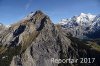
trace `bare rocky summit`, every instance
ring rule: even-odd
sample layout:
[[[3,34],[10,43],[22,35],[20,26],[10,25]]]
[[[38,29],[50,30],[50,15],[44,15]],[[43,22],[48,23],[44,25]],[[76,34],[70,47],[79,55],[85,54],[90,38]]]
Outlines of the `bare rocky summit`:
[[[0,41],[0,66],[100,66],[100,62],[99,64],[100,58],[100,47],[98,45],[94,46],[93,47],[92,42],[88,42],[72,37],[71,34],[66,33],[61,27],[62,26],[53,24],[49,17],[43,13],[39,10],[40,11],[36,11],[33,15],[31,13],[31,16],[29,15],[23,20],[15,24],[11,25],[5,32],[1,34]],[[77,64],[63,63],[59,63],[61,64],[53,63],[51,62],[51,58],[58,59],[66,59],[71,58],[75,59],[84,58],[96,58],[94,62],[95,63],[82,63],[84,64],[79,63],[79,60]],[[96,47],[97,46],[99,47]]]

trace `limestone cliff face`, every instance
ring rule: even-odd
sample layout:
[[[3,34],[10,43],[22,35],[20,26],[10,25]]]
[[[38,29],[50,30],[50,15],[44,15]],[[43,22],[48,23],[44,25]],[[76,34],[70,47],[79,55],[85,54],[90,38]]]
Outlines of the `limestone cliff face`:
[[[20,22],[16,24],[14,24],[3,34],[1,40],[2,38],[0,45],[0,66],[81,66],[79,65],[86,66],[92,66],[90,65],[98,66],[100,65],[99,62],[100,60],[98,59],[100,55],[100,51],[95,49],[91,50],[93,48],[88,45],[85,44],[85,42],[83,42],[78,39],[71,37],[71,35],[69,35],[61,29],[60,25],[54,25],[51,21],[49,17],[40,11],[36,11],[35,14],[32,15],[27,17],[29,19],[25,19]],[[82,57],[86,57],[85,58],[91,57],[89,58],[95,57],[97,61],[92,64],[79,64],[81,63],[73,64],[68,64],[70,63],[65,64],[61,63],[62,64],[52,63],[51,60],[52,58],[57,59],[64,59],[73,58],[73,59],[77,58],[78,59]]]

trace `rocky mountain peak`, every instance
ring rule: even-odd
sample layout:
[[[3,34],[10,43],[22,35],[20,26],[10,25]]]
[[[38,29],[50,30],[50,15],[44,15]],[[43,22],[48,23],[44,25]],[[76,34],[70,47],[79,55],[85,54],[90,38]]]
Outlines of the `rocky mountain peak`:
[[[38,14],[42,14],[40,15],[44,14],[41,10],[37,10],[34,15]]]
[[[99,52],[100,51],[95,49],[91,51],[92,47],[89,48],[89,45],[86,45],[85,42],[83,42],[76,38],[73,38],[70,33],[68,33],[64,30],[61,27],[61,25],[57,25],[53,24],[49,17],[40,11],[36,11],[35,13],[31,13],[31,16],[27,16],[26,19],[21,19],[23,20],[13,25],[7,30],[0,34],[0,66],[81,66],[81,65],[82,64],[67,63],[56,63],[51,61],[52,58],[57,59],[67,59],[71,58],[76,59],[89,57],[93,58],[95,57],[97,60],[97,65],[96,63],[90,64],[85,64],[85,65],[86,66],[92,66],[90,65],[100,66],[99,61],[100,61],[99,56],[100,58],[99,53],[96,55],[95,52]],[[83,63],[82,66],[84,65]],[[91,56],[92,54],[93,56]]]
[[[43,12],[39,10],[34,13],[32,12],[27,16],[19,22],[17,23],[12,25],[11,27],[15,30],[17,28],[21,25],[25,25],[27,27],[28,26],[29,27],[30,25],[30,28],[34,28],[36,30],[40,28],[42,29],[44,26],[44,25],[48,24],[49,26],[51,23],[51,21],[48,16],[43,13]]]
[[[32,20],[34,17],[34,19],[38,19],[43,17],[46,16],[42,11],[38,10],[36,12],[32,12],[29,14],[23,19],[20,21],[28,20]]]

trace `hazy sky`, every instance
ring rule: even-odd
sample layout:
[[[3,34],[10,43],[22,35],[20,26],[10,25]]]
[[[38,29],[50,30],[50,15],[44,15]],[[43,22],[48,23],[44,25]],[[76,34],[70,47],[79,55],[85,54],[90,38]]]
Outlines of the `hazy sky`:
[[[41,10],[46,13],[46,14],[50,16],[51,20],[55,23],[59,22],[61,20],[59,19],[65,18],[69,18],[75,15],[79,15],[81,12],[85,13],[100,14],[100,0],[0,0],[0,22],[7,25],[10,24],[11,24],[20,20],[31,12],[33,11],[34,12],[37,10]]]

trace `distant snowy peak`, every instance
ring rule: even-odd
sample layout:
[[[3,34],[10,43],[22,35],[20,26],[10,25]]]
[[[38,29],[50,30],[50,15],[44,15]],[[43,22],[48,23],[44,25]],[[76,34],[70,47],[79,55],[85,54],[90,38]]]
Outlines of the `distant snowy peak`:
[[[58,23],[62,25],[63,25],[69,22],[69,19],[63,19]]]
[[[88,14],[82,13],[79,15],[84,17],[87,16],[90,18],[90,19],[96,17],[96,15],[93,15],[89,13]]]
[[[6,29],[7,28],[11,27],[11,25],[5,25]]]
[[[82,13],[81,14],[77,16],[73,16],[72,18],[68,19],[62,19],[59,23],[62,27],[63,29],[67,29],[65,30],[73,34],[74,37],[83,38],[85,37],[86,39],[86,37],[91,38],[92,37],[93,38],[97,38],[100,33],[99,34],[100,30],[100,15],[93,15],[89,13],[88,14]]]
[[[1,22],[0,24],[0,28],[4,28],[2,29],[7,28],[11,27],[9,26],[11,25],[3,25]]]
[[[88,22],[93,21],[96,16],[97,15],[93,15],[89,13],[88,14],[82,13],[77,17],[77,21],[78,23],[81,22]]]
[[[0,22],[0,26],[3,26],[2,22],[1,24]]]
[[[89,13],[88,14],[82,13],[80,15],[72,17],[73,18],[67,19],[63,19],[58,23],[62,25],[69,23],[70,22],[75,22],[81,25],[86,24],[91,24],[96,17],[96,15],[93,15]]]
[[[89,17],[87,18],[92,19],[96,17],[96,15],[93,15],[89,13],[88,14],[82,13],[81,13],[79,17]]]

